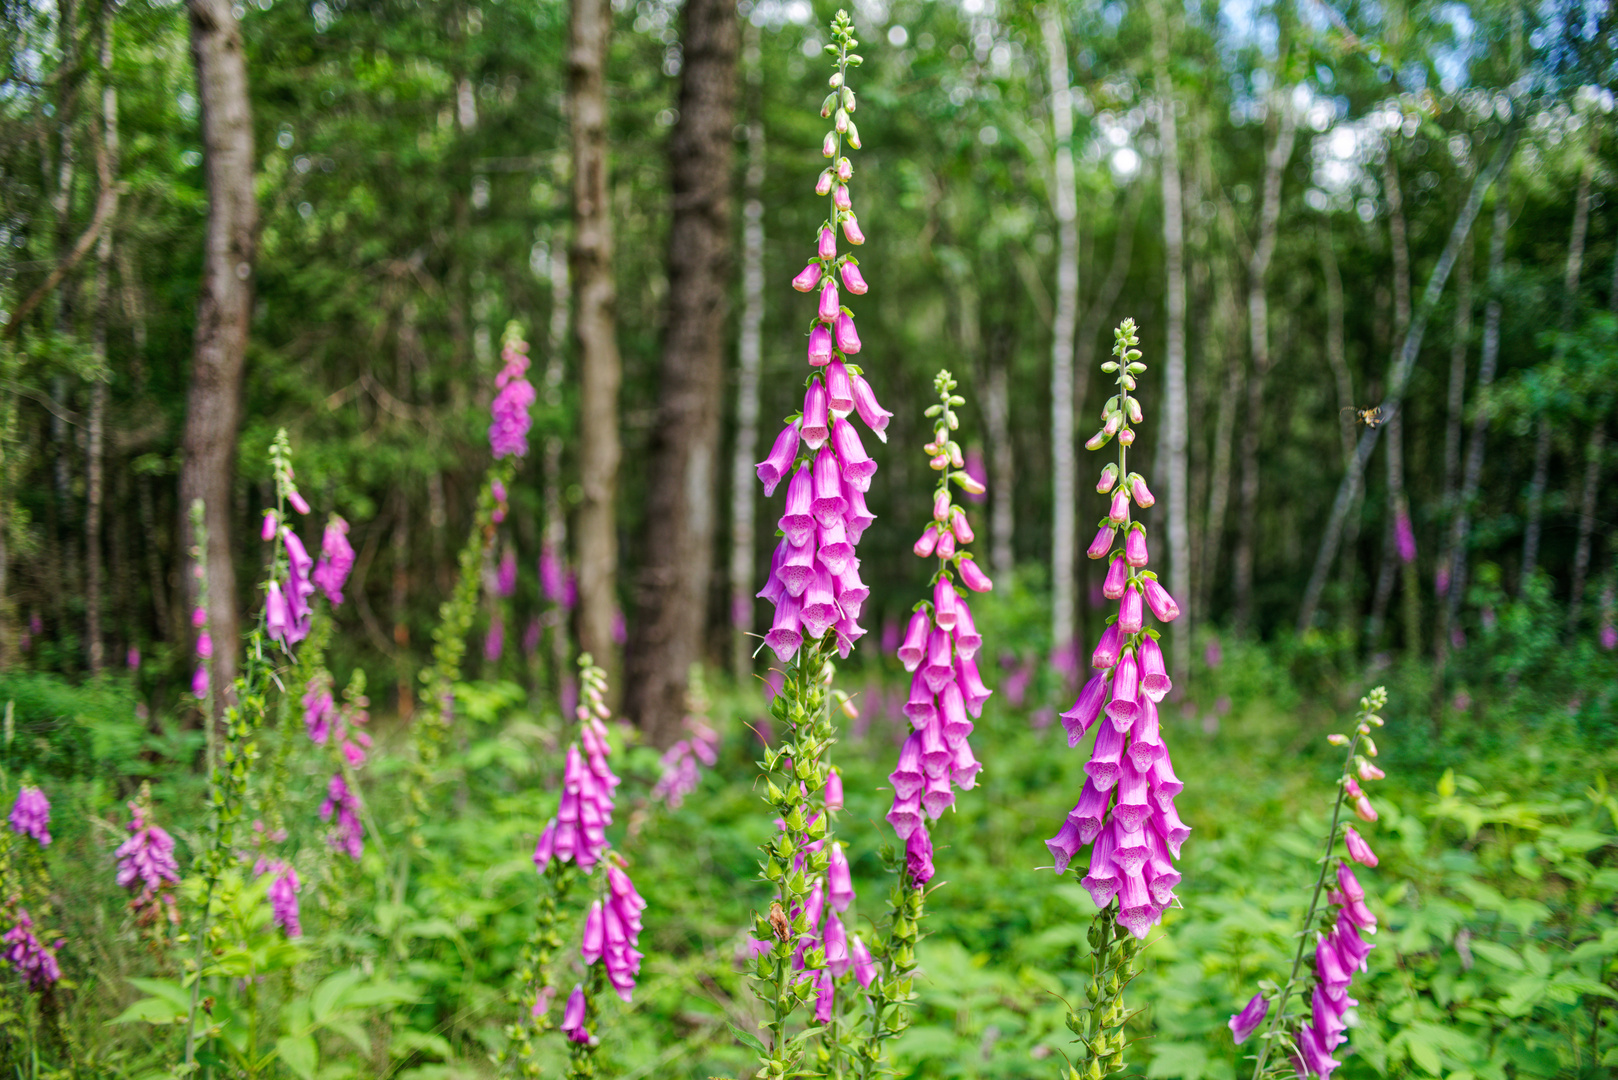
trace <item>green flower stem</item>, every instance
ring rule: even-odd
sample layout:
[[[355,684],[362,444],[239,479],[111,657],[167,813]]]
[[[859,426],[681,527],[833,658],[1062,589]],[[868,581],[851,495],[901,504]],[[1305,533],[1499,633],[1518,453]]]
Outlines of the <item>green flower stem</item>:
[[[1096,1080],[1123,1071],[1125,1042],[1123,1030],[1128,1018],[1122,994],[1135,974],[1134,961],[1141,945],[1131,933],[1117,922],[1118,902],[1114,899],[1094,918],[1088,935],[1091,948],[1091,979],[1087,989],[1088,1008],[1068,1012],[1067,1024],[1087,1051],[1083,1070],[1071,1065],[1068,1074],[1070,1080]]]
[[[868,1035],[856,1041],[853,1053],[860,1080],[871,1080],[881,1074],[883,1066],[883,1042],[898,1036],[909,1027],[910,1008],[915,1001],[912,973],[916,965],[916,949],[925,912],[925,889],[912,883],[905,865],[905,853],[901,848],[896,855],[895,883],[890,893],[890,910],[885,938],[876,943],[873,954],[878,966],[877,976],[864,991],[870,1030]]]
[[[586,1043],[569,1043],[569,1064],[567,1076],[571,1080],[588,1080],[596,1075],[595,1058],[599,1049],[599,1036],[592,1034],[592,1038]],[[599,1017],[596,1003],[605,989],[605,968],[602,963],[590,964],[584,984],[585,1017],[584,1022],[588,1029]]]
[[[552,964],[563,943],[559,929],[563,919],[564,904],[579,875],[574,865],[553,859],[547,868],[545,876],[550,885],[550,891],[540,899],[535,925],[524,951],[524,969],[519,976],[526,986],[518,999],[526,1014],[508,1028],[521,1076],[533,1078],[541,1076],[539,1064],[534,1055],[534,1041],[552,1028],[548,1010],[534,1014],[533,1007],[547,989],[553,987]]]
[[[762,847],[761,876],[778,890],[769,914],[756,917],[755,939],[774,943],[770,951],[756,958],[753,976],[759,995],[771,1008],[770,1043],[765,1049],[757,1076],[776,1080],[794,1073],[803,1053],[803,1035],[787,1037],[789,1019],[814,993],[813,973],[825,965],[822,947],[805,951],[803,972],[793,970],[797,941],[811,929],[802,910],[815,878],[824,874],[829,862],[829,848],[809,852],[810,844],[829,838],[823,791],[830,769],[823,759],[835,738],[827,689],[831,668],[822,641],[807,641],[787,669],[785,685],[770,707],[775,718],[787,726],[787,739],[777,747],[765,751],[766,800],[787,826]],[[801,854],[803,867],[793,868]]]
[[[1338,838],[1343,806],[1347,796],[1346,781],[1349,777],[1362,740],[1369,732],[1370,724],[1381,723],[1374,713],[1386,704],[1386,691],[1379,686],[1361,701],[1354,732],[1348,743],[1331,822],[1309,908],[1298,935],[1299,941],[1288,979],[1282,987],[1259,1047],[1252,1078],[1258,1080],[1262,1076],[1270,1051],[1277,1040],[1285,1035],[1283,1028],[1286,1007],[1298,983],[1309,941],[1309,932],[1316,919]]]

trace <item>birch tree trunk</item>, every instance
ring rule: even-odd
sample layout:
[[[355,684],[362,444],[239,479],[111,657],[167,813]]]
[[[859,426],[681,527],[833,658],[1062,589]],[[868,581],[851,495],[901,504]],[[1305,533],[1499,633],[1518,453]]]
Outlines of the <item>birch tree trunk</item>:
[[[1273,362],[1269,345],[1267,275],[1276,242],[1284,170],[1291,157],[1295,133],[1295,119],[1287,88],[1271,94],[1270,114],[1277,117],[1276,133],[1267,153],[1257,237],[1248,266],[1248,311],[1251,364],[1241,446],[1240,518],[1233,570],[1235,631],[1241,636],[1249,631],[1253,613],[1253,582],[1260,480],[1259,441],[1262,424],[1264,383]]]
[[[1169,568],[1167,588],[1182,603],[1182,619],[1171,630],[1171,654],[1173,669],[1186,679],[1191,671],[1191,636],[1193,621],[1201,613],[1192,607],[1194,595],[1191,578],[1187,444],[1187,383],[1185,345],[1185,282],[1182,197],[1175,95],[1169,67],[1169,21],[1160,4],[1155,4],[1154,73],[1160,115],[1162,193],[1164,204],[1163,232],[1166,264],[1165,407],[1164,431],[1167,454],[1167,521]]]
[[[1049,4],[1042,9],[1041,22],[1047,61],[1054,140],[1052,200],[1058,229],[1057,279],[1053,326],[1051,384],[1053,513],[1052,576],[1052,646],[1064,662],[1075,647],[1076,543],[1076,469],[1073,426],[1074,348],[1079,284],[1076,176],[1072,153],[1072,107],[1064,26],[1061,20],[1061,8]]]
[[[1525,590],[1537,567],[1542,531],[1544,494],[1547,487],[1552,440],[1551,420],[1542,411],[1538,418],[1534,468],[1527,499],[1527,511],[1519,591]],[[1561,327],[1564,333],[1570,329],[1575,310],[1589,221],[1593,165],[1592,156],[1587,154],[1580,176],[1569,248],[1564,273],[1564,302]],[[1559,345],[1556,353],[1559,359],[1562,351]]]
[[[1386,393],[1379,407],[1385,419],[1390,419],[1398,411],[1427,325],[1487,191],[1504,168],[1515,147],[1520,130],[1513,128],[1508,130],[1490,165],[1477,177],[1427,284],[1401,349],[1391,360]],[[1313,623],[1326,578],[1335,559],[1348,512],[1361,490],[1365,465],[1376,444],[1381,427],[1371,427],[1361,433],[1348,472],[1340,483],[1299,612],[1297,630],[1300,635]]]
[[[658,417],[652,435],[646,522],[649,533],[626,669],[626,710],[657,747],[676,742],[682,727],[690,667],[703,653],[713,552],[720,411],[723,403],[724,342],[731,258],[731,170],[739,30],[734,0],[686,0],[683,10],[683,58],[678,117],[670,143],[673,208],[668,250],[669,314],[662,352]]]
[[[616,290],[613,275],[613,236],[608,181],[605,69],[611,32],[611,11],[605,0],[570,0],[569,97],[572,129],[573,187],[573,233],[570,257],[570,281],[577,297],[576,329],[580,375],[580,475],[582,498],[578,518],[577,568],[579,597],[578,625],[582,648],[604,667],[614,668],[613,620],[617,607],[615,575],[618,549],[615,514],[617,476],[621,455],[618,424],[618,399],[622,370],[615,329]]]
[[[1445,608],[1445,633],[1439,641],[1439,663],[1443,662],[1451,645],[1451,637],[1465,592],[1471,515],[1481,482],[1489,417],[1486,410],[1480,407],[1476,412],[1469,437],[1463,475],[1450,535],[1451,574]],[[1481,400],[1492,384],[1498,361],[1504,287],[1504,255],[1509,222],[1509,165],[1501,171],[1493,210],[1486,284],[1488,294],[1480,350],[1480,364],[1474,398]]]
[[[197,77],[209,205],[180,482],[180,506],[188,509],[196,498],[204,501],[207,529],[208,629],[215,646],[210,668],[216,711],[223,707],[235,674],[239,632],[238,600],[232,557],[232,485],[241,407],[241,388],[252,301],[251,283],[258,216],[255,198],[253,137],[243,40],[230,0],[188,0],[192,51]]]
[[[100,368],[91,386],[87,447],[86,518],[86,630],[88,667],[92,675],[99,673],[105,665],[105,644],[103,634],[104,590],[103,586],[102,527],[104,500],[104,445],[109,373],[106,369],[108,323],[111,306],[110,269],[112,254],[112,228],[104,228],[98,242],[95,287],[96,306],[91,346]],[[118,113],[116,89],[112,82],[112,24],[116,8],[106,4],[101,16],[99,57],[102,82],[100,133],[96,157],[98,180],[103,198],[111,198],[116,214],[118,153]]]
[[[762,328],[765,311],[764,251],[765,247],[763,188],[765,167],[760,30],[749,21],[745,26],[742,63],[745,75],[748,119],[746,129],[747,168],[744,179],[744,212],[742,264],[743,307],[739,328],[735,439],[731,473],[730,617],[732,628],[732,671],[739,685],[752,670],[756,493],[754,468],[758,452],[759,386],[762,357]]]

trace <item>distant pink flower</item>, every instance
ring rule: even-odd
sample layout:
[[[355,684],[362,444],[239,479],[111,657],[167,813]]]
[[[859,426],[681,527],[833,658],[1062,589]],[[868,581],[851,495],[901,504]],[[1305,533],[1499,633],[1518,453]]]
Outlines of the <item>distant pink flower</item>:
[[[1395,515],[1395,534],[1397,550],[1401,561],[1405,563],[1410,563],[1417,557],[1416,544],[1412,524],[1408,514],[1402,510]]]
[[[319,810],[322,821],[334,821],[334,827],[327,840],[333,848],[347,853],[351,859],[358,861],[363,853],[364,829],[359,817],[360,804],[357,796],[350,790],[341,773],[334,773],[328,785],[328,795]]]
[[[301,937],[301,927],[298,894],[301,890],[301,883],[295,870],[283,860],[260,859],[254,869],[255,875],[262,876],[267,874],[273,876],[268,891],[273,921],[280,926],[288,938]]]
[[[502,350],[503,367],[496,380],[497,393],[492,406],[492,419],[489,431],[491,449],[496,459],[526,455],[528,447],[527,437],[532,421],[528,411],[536,399],[534,388],[524,375],[528,367],[527,344],[519,339],[510,339]]]
[[[342,589],[354,564],[355,554],[347,538],[349,525],[341,516],[333,515],[328,521],[322,536],[321,555],[313,571],[312,580],[321,590],[333,606],[343,603]]]
[[[59,940],[54,947],[47,946],[39,940],[33,931],[33,921],[27,910],[19,907],[16,911],[16,922],[0,941],[9,947],[0,955],[14,966],[32,991],[43,991],[61,978],[61,972],[54,950],[63,944]]]
[[[50,804],[40,787],[25,783],[21,788],[9,816],[9,824],[14,833],[31,837],[42,846],[49,846],[51,839],[48,829],[50,814]]]

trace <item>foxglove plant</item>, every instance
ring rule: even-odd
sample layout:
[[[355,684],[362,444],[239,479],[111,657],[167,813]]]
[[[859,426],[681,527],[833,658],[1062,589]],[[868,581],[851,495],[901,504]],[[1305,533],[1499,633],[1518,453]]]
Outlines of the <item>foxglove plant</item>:
[[[913,999],[911,972],[924,909],[924,888],[934,875],[932,840],[927,825],[955,802],[954,789],[971,790],[980,768],[967,740],[990,692],[984,686],[975,659],[983,643],[959,580],[970,592],[989,592],[993,584],[965,548],[975,537],[964,508],[953,501],[952,484],[969,495],[983,492],[983,485],[968,472],[955,436],[964,399],[954,393],[957,384],[949,371],[940,371],[933,383],[940,399],[925,412],[934,422],[933,440],[923,448],[939,478],[932,504],[932,518],[912,548],[917,557],[938,560],[929,584],[932,598],[917,603],[896,655],[914,678],[903,710],[913,729],[900,748],[897,767],[889,776],[895,795],[887,819],[905,845],[904,859],[895,866],[896,878],[887,935],[874,952],[879,976],[866,987],[869,1026],[856,1046],[855,1058],[860,1077],[877,1076],[882,1068],[882,1043],[902,1032],[908,1023],[906,1007]]]
[[[429,808],[428,797],[435,780],[434,772],[453,717],[453,685],[460,679],[467,638],[477,610],[482,570],[496,540],[496,528],[508,512],[507,489],[513,479],[518,460],[526,454],[534,391],[526,377],[528,346],[517,323],[510,322],[502,337],[503,368],[497,377],[497,391],[491,410],[490,445],[494,460],[485,474],[468,540],[458,555],[458,577],[451,593],[440,606],[438,624],[433,633],[432,664],[421,673],[420,710],[413,723],[414,764],[408,785],[412,847],[425,847],[420,828]]]
[[[551,886],[540,902],[539,917],[523,957],[524,1000],[532,1022],[507,1028],[524,1076],[540,1075],[533,1054],[533,1038],[551,1028],[549,1014],[555,995],[551,966],[561,942],[562,904],[580,876],[590,875],[596,866],[605,866],[599,893],[586,912],[579,952],[587,973],[566,999],[560,1028],[570,1043],[570,1077],[595,1076],[594,1054],[600,1042],[589,1029],[597,1001],[608,985],[629,1003],[643,957],[637,948],[644,902],[628,876],[623,859],[611,849],[604,830],[612,823],[618,779],[609,766],[610,745],[605,721],[612,715],[606,703],[606,673],[585,653],[579,661],[583,699],[576,708],[578,739],[569,748],[564,769],[562,798],[556,814],[541,833],[533,855],[536,869]]]
[[[1346,1011],[1357,1003],[1348,993],[1354,972],[1367,970],[1372,945],[1363,940],[1362,932],[1376,933],[1377,920],[1365,903],[1365,894],[1348,861],[1374,868],[1379,860],[1363,836],[1342,820],[1347,806],[1364,822],[1375,823],[1378,813],[1359,784],[1383,778],[1384,774],[1371,760],[1378,754],[1370,730],[1385,723],[1377,713],[1387,705],[1386,688],[1378,687],[1361,699],[1352,734],[1334,733],[1328,737],[1332,745],[1347,748],[1317,878],[1298,938],[1298,947],[1285,984],[1268,983],[1228,1022],[1236,1044],[1242,1043],[1269,1019],[1254,1059],[1253,1079],[1260,1080],[1271,1056],[1286,1053],[1299,1077],[1328,1080],[1341,1063],[1332,1056],[1346,1040]],[[1292,997],[1308,995],[1309,1017],[1287,1013]],[[1313,944],[1313,969],[1305,973],[1305,958]],[[1339,855],[1339,840],[1348,858]]]
[[[1068,1023],[1083,1045],[1086,1075],[1098,1077],[1123,1070],[1123,988],[1132,979],[1135,948],[1175,898],[1173,890],[1181,878],[1174,866],[1189,831],[1176,813],[1174,799],[1183,786],[1174,773],[1156,709],[1171,688],[1156,630],[1146,626],[1146,611],[1165,624],[1179,615],[1179,608],[1150,570],[1145,525],[1131,519],[1132,509],[1147,509],[1156,502],[1142,475],[1129,471],[1127,453],[1144,414],[1134,391],[1144,370],[1133,320],[1126,320],[1116,329],[1113,356],[1101,369],[1116,376],[1117,392],[1103,408],[1103,426],[1085,445],[1095,451],[1118,438],[1118,461],[1104,466],[1096,491],[1109,497],[1109,508],[1088,551],[1089,558],[1109,561],[1102,594],[1117,603],[1090,661],[1096,673],[1082,688],[1073,706],[1061,716],[1070,749],[1077,746],[1093,726],[1096,734],[1085,769],[1088,778],[1079,799],[1048,846],[1060,875],[1081,848],[1090,847],[1088,871],[1082,882],[1101,911],[1092,927],[1092,993],[1088,1010],[1070,1012]]]
[[[766,797],[782,828],[764,847],[761,876],[777,890],[767,915],[757,916],[753,936],[762,946],[751,962],[755,989],[770,1011],[768,1044],[746,1036],[761,1058],[759,1076],[783,1077],[804,1066],[810,1033],[787,1031],[793,1015],[813,997],[816,1018],[831,1019],[835,1005],[832,965],[845,965],[847,940],[826,916],[827,877],[836,847],[831,832],[825,792],[832,772],[824,758],[834,739],[831,649],[846,658],[864,631],[857,622],[869,590],[859,577],[858,540],[874,519],[864,502],[877,466],[865,450],[853,420],[854,413],[883,442],[889,417],[852,358],[862,347],[852,312],[843,304],[843,294],[864,295],[869,289],[852,254],[838,252],[838,232],[852,247],[865,243],[848,188],[854,169],[844,151],[861,147],[847,73],[861,63],[849,14],[840,10],[833,19],[827,51],[836,64],[820,114],[833,122],[821,145],[829,164],[817,180],[816,194],[830,197],[829,213],[818,229],[815,254],[791,284],[818,299],[806,346],[810,369],[802,409],[790,418],[756,471],[768,495],[787,483],[781,535],[762,596],[775,607],[765,643],[787,667],[770,712],[786,728],[786,740],[765,750]]]
[[[174,854],[174,841],[168,832],[151,821],[150,786],[143,783],[137,798],[128,803],[131,819],[127,827],[129,836],[115,851],[117,885],[134,893],[129,905],[137,926],[144,930],[156,928],[161,933],[161,923],[178,924],[178,916],[173,889],[179,882],[178,866]]]
[[[49,833],[50,805],[42,790],[25,776],[8,818],[10,835],[0,835],[0,917],[0,926],[7,927],[0,939],[0,957],[10,962],[32,992],[48,991],[62,976],[55,954],[66,942],[47,943],[50,934],[36,930],[36,918],[49,919],[51,887],[42,851],[52,841]]]
[[[717,762],[718,736],[708,722],[710,705],[703,680],[701,665],[691,666],[687,699],[688,711],[682,722],[687,736],[675,742],[663,755],[660,762],[662,773],[651,792],[651,799],[662,802],[672,809],[677,809],[698,784],[701,767],[711,767]]]
[[[17,835],[31,837],[42,847],[50,846],[51,838],[48,830],[50,817],[50,804],[42,790],[31,783],[23,782],[9,815],[8,820],[11,831]]]

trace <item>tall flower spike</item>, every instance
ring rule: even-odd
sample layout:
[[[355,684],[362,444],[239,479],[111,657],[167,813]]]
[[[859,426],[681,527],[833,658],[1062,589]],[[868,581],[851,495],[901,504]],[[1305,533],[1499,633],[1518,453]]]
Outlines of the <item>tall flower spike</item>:
[[[529,364],[528,347],[517,324],[513,322],[508,324],[502,339],[502,356],[503,366],[496,379],[497,392],[491,407],[492,417],[489,432],[491,449],[496,459],[512,456],[525,457],[528,448],[527,435],[532,422],[529,411],[536,399],[535,389],[525,376]]]
[[[48,829],[50,814],[50,805],[41,788],[26,782],[20,790],[9,816],[10,829],[16,834],[30,836],[42,846],[49,846],[51,839]]]
[[[1156,706],[1173,688],[1154,629],[1146,627],[1146,609],[1165,622],[1178,611],[1150,571],[1145,525],[1131,517],[1154,502],[1143,477],[1128,470],[1127,450],[1142,413],[1135,391],[1138,376],[1145,371],[1132,319],[1117,328],[1112,358],[1101,369],[1116,376],[1117,393],[1104,407],[1101,428],[1087,445],[1096,450],[1118,437],[1118,460],[1103,467],[1096,491],[1111,496],[1089,557],[1110,560],[1102,595],[1119,603],[1092,654],[1092,666],[1097,672],[1062,719],[1070,746],[1077,746],[1103,713],[1109,721],[1099,726],[1085,770],[1090,779],[1080,800],[1050,843],[1060,865],[1086,843],[1120,869],[1117,879],[1097,872],[1098,853],[1091,856],[1091,878],[1117,882],[1120,907],[1103,912],[1140,940],[1174,900],[1173,886],[1180,880],[1172,865],[1187,831],[1174,810],[1173,799],[1179,790],[1157,720]]]
[[[814,254],[792,282],[794,290],[816,295],[815,315],[809,329],[807,359],[810,370],[801,414],[789,420],[757,472],[768,496],[788,475],[793,477],[781,523],[793,554],[772,564],[771,578],[759,595],[775,605],[775,616],[764,643],[785,664],[807,641],[835,632],[839,653],[845,656],[864,631],[857,623],[859,608],[868,592],[858,578],[854,549],[872,518],[862,499],[876,470],[851,422],[854,415],[883,442],[891,413],[882,408],[861,368],[849,361],[862,348],[846,299],[866,294],[868,286],[851,254],[838,254],[838,226],[851,238],[860,232],[854,223],[848,181],[854,173],[844,148],[859,146],[849,116],[856,100],[846,84],[847,70],[859,62],[848,50],[854,39],[847,31],[832,48],[839,65],[821,115],[835,120],[822,148],[833,163],[821,176],[822,195],[831,194],[827,218],[817,227]],[[818,585],[814,567],[824,564],[828,574]]]

